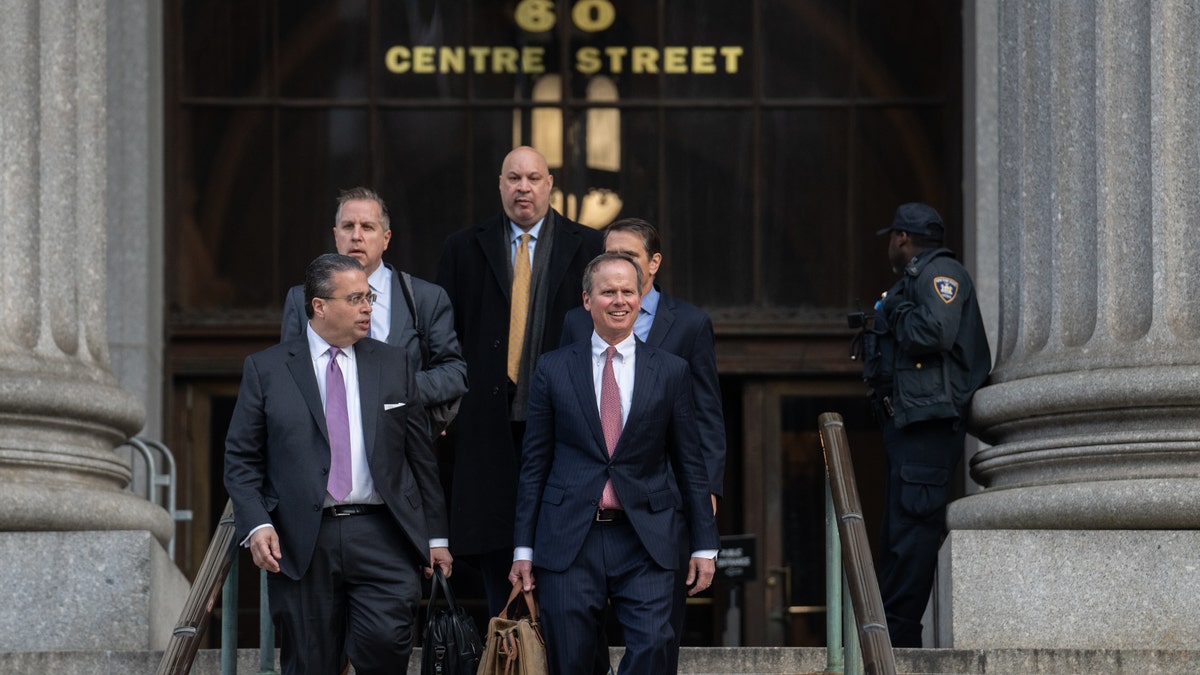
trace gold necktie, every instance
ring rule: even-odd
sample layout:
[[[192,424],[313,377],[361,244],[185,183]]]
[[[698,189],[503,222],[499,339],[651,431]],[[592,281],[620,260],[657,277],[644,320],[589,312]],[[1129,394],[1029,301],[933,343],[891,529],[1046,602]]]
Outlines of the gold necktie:
[[[513,278],[510,308],[510,320],[508,346],[507,375],[515,384],[518,380],[526,329],[531,273],[531,267],[528,243],[533,235],[521,234],[513,263]]]

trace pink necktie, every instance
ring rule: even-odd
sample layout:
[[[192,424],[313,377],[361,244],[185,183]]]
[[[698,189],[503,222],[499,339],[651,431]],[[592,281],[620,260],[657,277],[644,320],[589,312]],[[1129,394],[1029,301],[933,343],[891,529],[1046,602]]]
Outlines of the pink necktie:
[[[610,459],[620,437],[622,428],[621,401],[613,367],[613,358],[617,351],[615,347],[609,346],[606,351],[607,356],[602,375],[600,406],[602,428],[608,452]],[[617,509],[621,507],[610,478],[605,484],[600,502],[600,509]]]
[[[330,359],[326,374],[326,419],[331,451],[331,461],[328,482],[328,492],[336,501],[341,502],[350,494],[352,487],[352,477],[350,439],[346,390],[344,379],[337,358],[341,350],[335,346],[329,349]]]

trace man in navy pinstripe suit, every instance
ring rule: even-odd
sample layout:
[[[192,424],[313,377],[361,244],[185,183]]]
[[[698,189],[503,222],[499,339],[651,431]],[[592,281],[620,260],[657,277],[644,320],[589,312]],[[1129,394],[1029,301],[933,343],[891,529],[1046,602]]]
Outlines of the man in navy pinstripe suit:
[[[719,540],[711,505],[708,479],[692,409],[691,377],[685,360],[649,346],[632,335],[640,304],[641,270],[627,255],[606,252],[589,263],[583,277],[583,303],[592,316],[595,331],[587,339],[541,356],[532,381],[517,496],[514,561],[509,580],[531,590],[536,582],[551,675],[573,675],[590,672],[595,657],[599,625],[609,601],[625,635],[626,652],[619,669],[622,675],[658,675],[671,672],[669,654],[673,631],[670,624],[674,574],[680,560],[681,530],[686,522],[690,530],[689,593],[705,590],[712,581]]]

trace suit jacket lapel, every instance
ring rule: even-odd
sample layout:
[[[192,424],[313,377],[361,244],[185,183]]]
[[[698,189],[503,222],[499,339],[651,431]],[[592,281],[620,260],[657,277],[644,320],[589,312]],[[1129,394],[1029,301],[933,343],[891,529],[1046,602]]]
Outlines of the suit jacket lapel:
[[[369,459],[373,453],[378,419],[382,403],[380,399],[380,370],[376,363],[375,344],[368,340],[360,340],[355,345],[355,351],[363,432],[364,449]]]
[[[315,374],[311,356],[308,350],[307,339],[295,341],[286,364],[299,390],[322,434],[328,443],[328,431],[326,425],[325,415]]]
[[[401,345],[401,336],[413,324],[405,297],[401,272],[388,263],[387,268],[391,271],[391,292],[390,325],[387,343],[394,345]]]
[[[656,347],[661,346],[675,319],[674,313],[672,309],[673,301],[666,293],[660,290],[659,302],[648,336],[646,343]]]
[[[649,404],[652,392],[659,390],[657,362],[655,358],[656,352],[638,338],[636,344],[635,379],[630,411],[626,417],[625,428],[629,428],[639,423]]]
[[[553,248],[547,271],[547,289],[557,289],[561,287],[562,281],[581,243],[579,233],[574,229],[568,229],[568,221],[551,208],[547,213],[546,219],[555,229]],[[547,306],[555,300],[552,296],[547,299]]]
[[[601,453],[607,455],[607,448],[600,419],[594,381],[592,356],[590,342],[579,342],[571,348],[573,352],[574,366],[569,369],[570,377],[581,406],[588,427],[591,431]]]
[[[480,227],[476,235],[477,240],[487,260],[498,285],[507,299],[511,302],[511,283],[510,263],[509,226],[507,217],[502,213],[498,221]]]

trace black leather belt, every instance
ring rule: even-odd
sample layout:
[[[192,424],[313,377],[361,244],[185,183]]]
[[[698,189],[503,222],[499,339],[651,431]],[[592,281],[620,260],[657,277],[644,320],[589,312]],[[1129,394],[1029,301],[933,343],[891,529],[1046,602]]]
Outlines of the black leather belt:
[[[621,509],[598,509],[596,513],[595,520],[597,522],[606,522],[623,521],[626,517],[625,511]]]
[[[382,511],[385,507],[381,504],[340,504],[323,509],[323,513],[328,516],[338,517],[358,515],[364,515]]]

